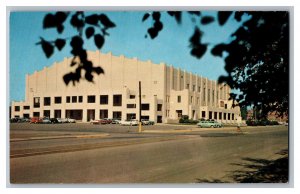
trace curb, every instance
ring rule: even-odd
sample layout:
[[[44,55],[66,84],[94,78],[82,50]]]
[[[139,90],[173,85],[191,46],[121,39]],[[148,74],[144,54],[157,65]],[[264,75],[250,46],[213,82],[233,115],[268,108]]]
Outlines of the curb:
[[[104,134],[90,135],[70,135],[58,136],[42,137],[23,138],[15,138],[10,140],[10,142],[29,141],[36,140],[42,140],[57,139],[74,138],[90,138],[105,137],[110,135],[107,133]]]

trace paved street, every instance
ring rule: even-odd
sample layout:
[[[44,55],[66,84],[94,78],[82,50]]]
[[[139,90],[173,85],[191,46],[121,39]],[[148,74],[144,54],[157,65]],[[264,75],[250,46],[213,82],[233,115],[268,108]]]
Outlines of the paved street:
[[[193,126],[163,125],[145,126],[142,134],[136,133],[138,127],[126,127],[110,125],[104,126],[86,124],[36,125],[22,124],[11,124],[10,137],[10,176],[12,183],[195,183],[199,179],[217,179],[225,181],[233,181],[230,176],[231,172],[241,169],[240,163],[244,162],[243,158],[275,159],[280,156],[275,153],[288,148],[288,129],[284,126],[252,127],[242,128],[243,133],[237,133],[234,128],[210,129],[200,129]]]

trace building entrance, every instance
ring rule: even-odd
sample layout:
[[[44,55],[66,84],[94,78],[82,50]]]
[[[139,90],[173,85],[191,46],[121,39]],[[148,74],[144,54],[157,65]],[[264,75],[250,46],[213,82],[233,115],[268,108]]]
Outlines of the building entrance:
[[[94,120],[95,120],[95,110],[93,109],[88,109],[87,112],[87,121]]]

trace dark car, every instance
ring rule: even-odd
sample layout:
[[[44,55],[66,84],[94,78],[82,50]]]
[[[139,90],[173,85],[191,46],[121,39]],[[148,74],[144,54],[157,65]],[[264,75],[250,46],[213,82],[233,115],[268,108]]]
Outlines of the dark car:
[[[57,118],[50,118],[51,123],[53,124],[60,123]]]

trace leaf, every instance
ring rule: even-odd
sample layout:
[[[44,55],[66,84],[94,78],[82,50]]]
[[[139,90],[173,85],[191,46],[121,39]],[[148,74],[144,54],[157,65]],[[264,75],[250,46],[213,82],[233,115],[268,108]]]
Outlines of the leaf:
[[[150,14],[149,13],[145,13],[142,19],[142,23],[143,22],[149,18]]]
[[[204,16],[203,18],[202,16],[201,23],[201,24],[206,25],[210,23],[214,22],[214,17],[210,16]]]
[[[94,41],[96,46],[97,46],[98,49],[101,49],[103,45],[105,40],[102,35],[98,34],[97,33],[94,37]]]
[[[47,58],[48,58],[52,55],[54,51],[54,47],[50,42],[46,41],[43,39],[41,41],[42,48]]]
[[[160,12],[153,12],[152,15],[153,20],[158,21],[160,20],[160,16],[161,16]]]
[[[94,67],[93,70],[95,72],[99,75],[100,74],[104,74],[104,70],[99,66],[100,67]]]
[[[199,11],[188,11],[189,14],[194,15],[200,16],[201,14],[201,12]]]
[[[95,31],[93,27],[88,27],[85,32],[87,39],[88,39],[92,36],[94,35]]]
[[[207,49],[207,44],[200,44],[198,45],[191,50],[191,55],[192,55],[197,58],[200,59],[205,53]]]
[[[116,26],[105,14],[100,14],[98,17],[101,23],[107,28],[112,28]]]
[[[162,22],[158,21],[157,20],[154,24],[154,28],[158,31],[161,31],[163,29],[163,25]]]
[[[197,27],[195,27],[194,33],[190,39],[191,47],[193,47],[195,45],[199,44],[201,42],[201,38],[203,34],[202,30],[201,32],[200,29]]]
[[[58,25],[59,24],[63,24],[65,21],[68,15],[68,13],[66,12],[56,12],[55,17]]]
[[[241,18],[244,13],[245,12],[240,11],[236,11],[234,15],[235,20],[239,22],[241,21]]]
[[[151,39],[154,39],[158,34],[158,30],[157,29],[152,27],[153,28],[149,28],[148,31],[149,36],[150,34]]]
[[[219,23],[221,26],[224,25],[231,15],[232,13],[232,11],[219,11],[218,14],[218,19]]]
[[[58,33],[62,34],[61,33],[63,32],[64,28],[64,26],[62,25],[58,25],[57,28]]]
[[[80,29],[83,28],[84,24],[84,21],[83,20],[78,18],[79,14],[78,11],[77,13],[73,15],[70,22],[73,27],[77,28],[78,31]]]
[[[55,16],[52,14],[47,14],[44,18],[43,23],[43,27],[44,29],[48,28],[52,28],[56,27],[56,23]]]
[[[181,12],[179,11],[168,11],[167,13],[171,16],[175,18],[176,21],[179,25],[181,22]]]
[[[63,50],[61,49],[65,46],[65,42],[66,43],[64,39],[56,39],[55,43],[55,47],[56,46],[58,50]]]
[[[85,17],[85,22],[92,25],[98,26],[98,24],[99,20],[97,19],[99,19],[97,14],[95,14]]]
[[[51,14],[47,14],[44,18],[43,23],[43,27],[44,29],[49,28],[57,28],[57,31],[60,33],[62,33],[64,29],[63,23],[66,19],[68,15],[67,13],[63,12],[56,12],[56,14],[55,15]]]
[[[76,50],[78,50],[82,49],[83,43],[83,41],[81,37],[79,36],[76,36],[72,37],[72,39],[70,43],[71,47]]]
[[[226,51],[226,46],[228,45],[224,44],[217,44],[219,45],[215,45],[213,49],[212,48],[211,53],[215,56],[217,56],[222,57],[223,51]]]

